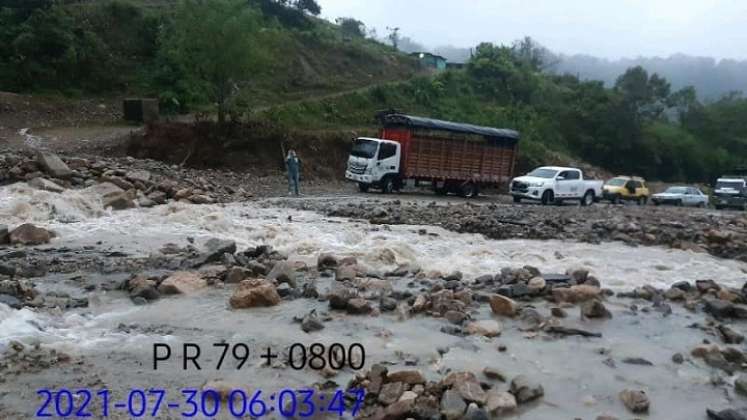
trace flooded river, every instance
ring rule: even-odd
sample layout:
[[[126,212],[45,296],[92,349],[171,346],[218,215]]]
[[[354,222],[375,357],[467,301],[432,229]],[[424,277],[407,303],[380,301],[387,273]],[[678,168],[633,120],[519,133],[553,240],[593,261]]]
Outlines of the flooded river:
[[[705,407],[727,407],[733,402],[723,388],[710,385],[716,371],[695,360],[676,365],[671,359],[674,353],[688,354],[692,348],[711,336],[686,326],[704,319],[675,306],[673,315],[629,311],[629,303],[613,298],[607,304],[614,318],[603,321],[580,320],[577,308],[570,308],[566,325],[601,332],[602,338],[569,337],[554,339],[521,331],[518,321],[502,320],[505,329],[498,338],[460,337],[439,332],[446,320],[421,316],[403,320],[392,314],[353,316],[328,310],[328,303],[312,299],[294,299],[269,308],[231,310],[227,303],[234,286],[228,285],[195,295],[163,298],[145,306],[135,306],[124,292],[74,291],[89,298],[89,307],[66,311],[13,310],[0,303],[0,352],[13,340],[63,351],[81,362],[20,374],[0,384],[0,408],[11,418],[31,418],[41,402],[35,390],[45,387],[109,387],[114,395],[132,388],[159,387],[172,390],[200,386],[206,381],[220,378],[253,389],[275,391],[289,387],[304,387],[327,380],[316,371],[266,367],[258,355],[269,347],[283,353],[292,343],[361,343],[366,351],[366,370],[375,363],[419,369],[430,379],[437,380],[450,369],[480,372],[486,367],[498,368],[509,377],[524,373],[543,384],[546,397],[519,410],[511,419],[592,419],[601,414],[630,417],[616,395],[624,388],[644,388],[652,401],[649,419],[702,419]],[[277,208],[261,202],[201,206],[177,203],[151,208],[112,212],[102,209],[97,199],[84,190],[55,194],[17,185],[0,188],[0,219],[11,226],[27,221],[55,231],[60,236],[42,248],[96,249],[123,252],[134,257],[154,254],[166,244],[188,245],[188,238],[198,245],[213,237],[235,241],[240,249],[265,244],[288,256],[288,260],[315,266],[319,253],[328,252],[338,256],[354,256],[367,272],[383,274],[405,263],[421,266],[424,271],[462,272],[467,283],[479,275],[498,273],[504,267],[536,266],[544,273],[561,273],[570,268],[584,266],[608,288],[619,291],[645,285],[665,288],[675,282],[714,279],[727,286],[742,287],[747,264],[692,252],[652,247],[633,247],[619,243],[589,244],[565,241],[489,240],[479,235],[455,233],[431,226],[377,226],[357,221],[325,217],[316,213]],[[176,350],[184,342],[201,344],[204,354],[203,370],[182,370],[179,356],[153,371],[153,343],[168,343]],[[214,370],[221,353],[211,350],[213,342],[247,343],[253,354],[248,365],[237,371],[235,364]],[[34,280],[41,291],[70,287],[66,280],[75,275],[126,278],[130,273],[51,274]],[[306,334],[292,321],[314,309],[331,317],[322,331]],[[419,287],[404,280],[386,280],[386,287],[418,293]],[[331,379],[343,388],[355,372],[347,368]],[[476,320],[493,318],[487,303],[470,314]],[[654,365],[624,365],[622,358],[644,358]],[[323,294],[335,281],[329,278],[319,278],[317,287]],[[540,303],[535,308],[548,317],[550,304]],[[506,352],[497,351],[499,344],[508,347]]]

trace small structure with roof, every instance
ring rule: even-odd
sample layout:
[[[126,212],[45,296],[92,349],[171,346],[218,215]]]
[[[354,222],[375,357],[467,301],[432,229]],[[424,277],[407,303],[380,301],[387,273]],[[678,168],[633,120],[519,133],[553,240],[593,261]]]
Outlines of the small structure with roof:
[[[410,54],[410,56],[415,57],[423,68],[432,69],[437,71],[441,71],[446,70],[447,66],[447,59],[441,56],[427,52],[415,52]]]

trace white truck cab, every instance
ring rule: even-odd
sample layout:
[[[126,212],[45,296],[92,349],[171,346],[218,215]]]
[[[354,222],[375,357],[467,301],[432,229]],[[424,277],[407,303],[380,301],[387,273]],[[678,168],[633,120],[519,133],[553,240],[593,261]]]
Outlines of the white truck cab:
[[[730,176],[719,178],[717,181],[714,190],[715,206],[717,209],[732,208],[747,210],[747,177]]]
[[[346,179],[357,182],[360,190],[364,192],[372,186],[380,188],[385,192],[389,193],[398,188],[401,158],[401,144],[395,141],[374,138],[363,137],[355,139],[350,155],[346,171]]]
[[[591,180],[585,180],[581,169],[566,167],[547,166],[537,168],[526,175],[512,179],[510,186],[510,192],[515,203],[520,203],[522,199],[537,200],[544,205],[552,203],[560,203],[565,200],[579,200],[582,206],[591,205],[602,196],[603,181]]]

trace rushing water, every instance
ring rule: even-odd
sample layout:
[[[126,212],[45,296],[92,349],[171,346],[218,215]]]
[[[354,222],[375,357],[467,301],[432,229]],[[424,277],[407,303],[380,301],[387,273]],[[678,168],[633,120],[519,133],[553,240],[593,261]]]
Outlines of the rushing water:
[[[12,339],[54,347],[90,360],[99,379],[110,387],[143,386],[156,383],[166,387],[195,386],[219,376],[241,384],[251,377],[251,386],[274,390],[324,380],[309,371],[269,370],[255,363],[243,372],[181,371],[175,367],[157,372],[149,370],[152,342],[199,342],[206,348],[218,341],[249,343],[255,349],[270,346],[280,349],[296,342],[361,342],[368,352],[367,367],[376,360],[402,364],[404,359],[414,359],[427,376],[436,380],[447,368],[479,371],[486,366],[499,367],[510,376],[524,372],[541,380],[547,396],[530,410],[519,412],[518,419],[590,418],[604,412],[625,415],[616,395],[622,388],[645,388],[653,398],[652,418],[699,418],[704,406],[726,405],[723,392],[707,385],[710,371],[689,363],[680,366],[670,363],[672,353],[685,352],[703,340],[703,334],[684,327],[694,320],[678,309],[672,317],[662,318],[660,314],[633,314],[613,302],[614,319],[602,322],[580,321],[574,312],[567,325],[604,332],[604,339],[569,338],[549,341],[525,335],[509,321],[500,339],[464,338],[438,333],[445,320],[420,317],[402,322],[392,315],[357,317],[335,314],[324,330],[308,335],[291,320],[312,310],[326,311],[326,303],[301,298],[275,307],[240,311],[229,310],[227,303],[231,290],[229,286],[193,296],[165,298],[145,306],[134,306],[124,294],[92,292],[89,308],[56,314],[10,309],[0,304],[0,348]],[[454,233],[430,226],[380,226],[283,208],[271,208],[261,202],[203,206],[178,203],[147,209],[107,212],[91,191],[67,191],[61,194],[39,191],[20,184],[0,189],[0,219],[13,226],[28,221],[58,232],[50,247],[94,246],[143,256],[155,252],[167,243],[186,244],[189,236],[199,245],[211,236],[235,240],[240,248],[267,243],[293,260],[313,265],[320,252],[355,256],[368,270],[382,272],[404,263],[419,264],[425,271],[463,272],[466,280],[507,267],[535,266],[546,272],[563,272],[570,267],[585,266],[608,287],[621,290],[648,283],[662,288],[677,281],[712,278],[726,285],[741,286],[747,264],[714,258],[706,254],[652,247],[631,247],[620,243],[588,244],[567,241],[489,240],[479,235]],[[61,378],[55,370],[19,379],[19,385],[32,389]],[[609,366],[602,363],[606,357],[620,358],[629,356],[646,357],[654,366]],[[5,403],[23,413],[23,392],[15,398],[6,397]],[[491,318],[486,304],[472,318]],[[353,372],[345,372],[336,380],[343,386]],[[500,354],[496,349],[498,342],[506,344],[510,351]],[[322,292],[332,285],[323,278],[318,285]],[[451,349],[442,358],[435,350],[438,346]],[[611,348],[611,355],[599,355],[597,348]],[[213,362],[220,354],[206,356]]]

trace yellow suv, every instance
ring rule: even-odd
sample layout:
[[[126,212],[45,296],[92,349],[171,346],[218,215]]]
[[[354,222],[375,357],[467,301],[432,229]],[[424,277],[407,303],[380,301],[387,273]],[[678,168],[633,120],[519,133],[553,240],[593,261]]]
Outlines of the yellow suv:
[[[623,200],[630,201],[635,201],[640,205],[645,205],[650,197],[650,193],[645,180],[639,177],[618,176],[607,181],[603,187],[603,199],[609,201],[614,204],[616,204]]]

